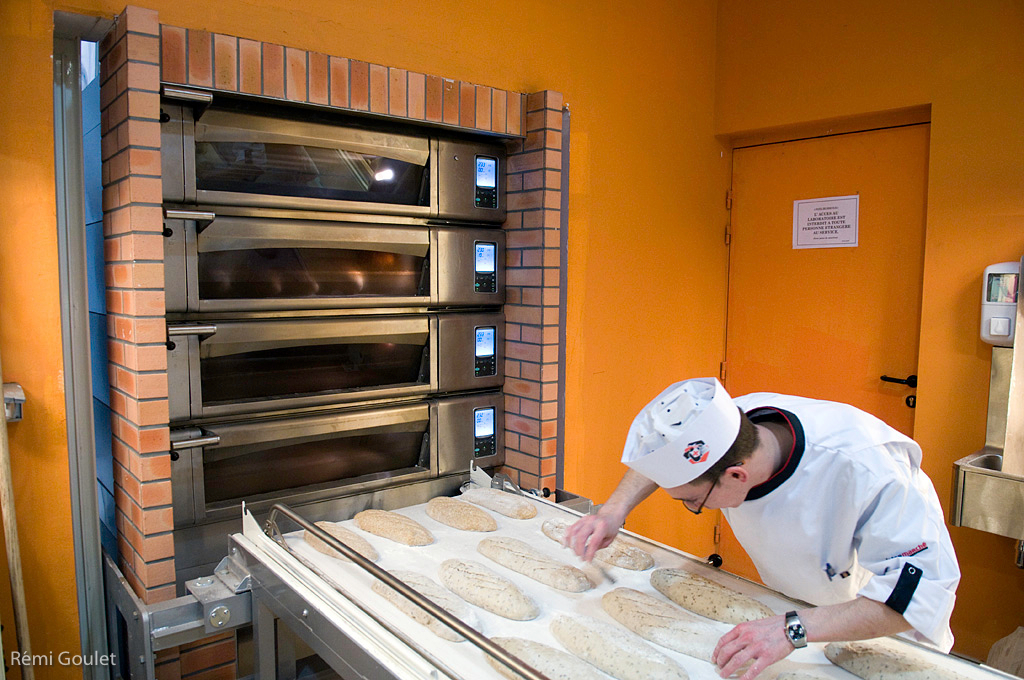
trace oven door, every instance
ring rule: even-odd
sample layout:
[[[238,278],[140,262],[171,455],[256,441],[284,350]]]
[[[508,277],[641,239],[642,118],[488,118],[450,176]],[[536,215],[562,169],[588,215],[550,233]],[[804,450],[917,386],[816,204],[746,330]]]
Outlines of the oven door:
[[[388,132],[210,108],[194,121],[191,108],[164,102],[161,109],[165,116],[162,137],[175,160],[181,159],[181,171],[172,168],[164,183],[164,199],[169,202],[338,210],[363,213],[430,216],[432,212],[430,189],[433,183],[430,159],[431,143],[428,138]]]
[[[470,461],[483,468],[502,464],[503,412],[500,393],[492,392],[366,409],[208,425],[203,427],[172,430],[172,492],[176,528],[235,518],[242,501],[254,512],[261,512],[277,502],[299,505],[323,503],[336,498],[468,471]]]
[[[394,226],[377,223],[271,218],[258,215],[167,209],[165,223],[165,290],[167,311],[178,313],[234,312],[412,306],[499,305],[504,301],[504,232],[496,229],[460,227]]]
[[[168,325],[169,414],[172,421],[199,420],[245,413],[326,406],[331,404],[409,397],[436,392],[447,392],[497,387],[503,383],[503,315],[499,312],[437,315],[371,316],[307,319],[254,319]]]

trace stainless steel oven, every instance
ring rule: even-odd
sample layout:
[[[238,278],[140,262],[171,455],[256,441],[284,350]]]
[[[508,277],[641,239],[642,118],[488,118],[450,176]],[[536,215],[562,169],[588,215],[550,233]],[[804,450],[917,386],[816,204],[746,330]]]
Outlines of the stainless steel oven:
[[[162,165],[165,203],[235,205],[429,217],[478,223],[502,224],[506,214],[504,182],[506,151],[503,141],[456,137],[451,133],[407,133],[361,120],[336,118],[315,110],[250,108],[243,104],[218,102],[209,108],[176,104],[167,98],[174,90],[166,90],[162,105]]]
[[[260,515],[277,501],[298,506],[315,519],[337,516],[336,507],[353,497],[372,498],[377,494],[425,495],[424,501],[433,495],[451,493],[464,481],[471,462],[488,469],[503,464],[503,396],[496,391],[369,407],[211,423],[198,427],[172,428],[171,437],[172,502],[175,531],[176,565],[182,579],[208,572],[224,554],[224,536],[239,529],[241,504]]]
[[[505,232],[493,228],[438,226],[409,219],[397,224],[357,215],[317,214],[322,219],[306,219],[304,214],[289,211],[288,217],[271,217],[257,210],[219,207],[215,210],[165,210],[165,296],[168,313],[249,312],[306,309],[485,306],[500,306],[504,301]]]
[[[501,312],[461,312],[432,314],[372,315],[320,318],[260,318],[174,323],[168,325],[168,369],[170,421],[198,420],[244,413],[325,406],[340,403],[412,397],[429,394],[498,388],[503,384],[504,318]]]

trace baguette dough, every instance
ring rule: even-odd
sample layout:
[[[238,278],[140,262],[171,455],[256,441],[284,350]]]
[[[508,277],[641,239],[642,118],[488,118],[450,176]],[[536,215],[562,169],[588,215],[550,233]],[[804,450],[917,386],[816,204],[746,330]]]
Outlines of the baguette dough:
[[[333,522],[321,521],[315,523],[317,527],[321,528],[332,536],[364,557],[375,562],[379,559],[379,554],[373,546],[362,537],[348,529]],[[348,562],[352,561],[340,552],[332,548],[325,542],[308,532],[303,531],[303,538],[311,547],[324,554]]]
[[[525,575],[539,582],[557,589],[570,592],[582,592],[592,588],[593,584],[582,570],[551,558],[536,550],[523,541],[508,537],[484,538],[477,547],[478,552],[503,566]]]
[[[419,546],[433,543],[433,535],[424,527],[414,520],[399,513],[375,509],[368,509],[356,514],[354,520],[358,528],[373,534],[410,546]]]
[[[391,574],[473,628],[479,627],[476,615],[466,603],[427,577],[413,571],[395,570]],[[426,627],[441,638],[455,642],[462,642],[464,638],[432,615],[392,588],[380,581],[375,581],[372,586],[372,590],[386,599],[408,616]]]
[[[649,553],[616,537],[610,545],[597,551],[595,558],[606,564],[636,571],[642,571],[654,566],[654,559]],[[551,539],[564,545],[564,538],[569,525],[564,519],[554,518],[545,521],[542,525],[542,532]]]
[[[533,503],[524,497],[512,494],[503,490],[490,488],[473,488],[465,491],[461,494],[460,498],[515,519],[529,519],[537,516],[537,510]]]
[[[714,649],[722,635],[728,632],[728,628],[699,618],[665,601],[646,593],[628,588],[620,587],[606,593],[602,598],[602,607],[611,617],[638,635],[661,646],[711,663]]]
[[[551,680],[606,680],[605,676],[597,671],[593,666],[568,653],[538,642],[521,638],[507,637],[496,637],[491,640],[528,665],[544,674]],[[511,680],[522,680],[523,677],[489,655],[485,655],[487,662],[505,677]]]
[[[553,634],[570,652],[620,680],[688,680],[688,673],[671,658],[655,649],[632,633],[586,616],[575,614],[571,616],[559,615],[553,620],[550,627]]]
[[[651,585],[660,592],[677,604],[693,612],[718,621],[735,624],[767,617],[774,615],[773,611],[763,604],[706,578],[681,569],[658,569],[651,574]]]
[[[917,650],[907,645],[899,645],[895,640],[875,639],[875,640],[851,642],[834,642],[826,645],[824,651],[827,658],[834,664],[865,680],[968,680],[967,677],[952,670],[941,668],[930,659],[927,652]]]
[[[467,601],[500,616],[514,620],[530,620],[539,616],[540,610],[531,598],[522,591],[511,581],[494,572],[478,562],[459,559],[447,559],[441,565],[439,571],[440,580],[447,588]]]
[[[497,524],[493,517],[478,507],[464,501],[442,496],[438,496],[429,500],[426,506],[426,512],[429,517],[443,524],[465,531],[491,532],[497,530]]]

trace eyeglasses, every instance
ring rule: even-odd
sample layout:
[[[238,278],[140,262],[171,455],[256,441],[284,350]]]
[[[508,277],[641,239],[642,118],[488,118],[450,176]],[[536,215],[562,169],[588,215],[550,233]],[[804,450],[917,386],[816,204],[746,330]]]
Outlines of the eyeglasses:
[[[700,515],[709,497],[717,484],[719,477],[715,477],[708,491],[700,503],[695,510],[691,508],[688,501],[682,501],[685,508],[690,512],[696,515]]]

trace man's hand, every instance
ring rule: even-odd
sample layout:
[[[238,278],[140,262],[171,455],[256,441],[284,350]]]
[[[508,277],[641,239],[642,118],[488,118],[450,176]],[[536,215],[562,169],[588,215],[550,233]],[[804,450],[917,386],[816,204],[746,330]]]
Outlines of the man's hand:
[[[598,550],[611,544],[621,526],[621,521],[609,515],[586,515],[576,522],[567,529],[565,539],[566,545],[585,561],[590,562]]]
[[[738,625],[720,639],[712,655],[712,660],[720,668],[720,676],[724,678],[732,675],[749,663],[749,667],[741,677],[741,680],[751,680],[772,664],[788,656],[795,649],[785,634],[783,615],[767,618],[743,623]]]

